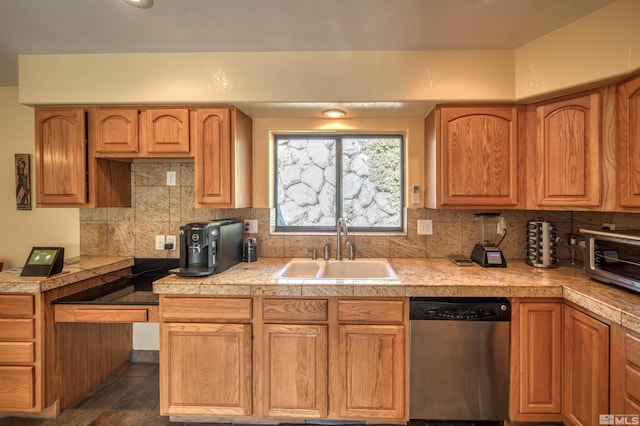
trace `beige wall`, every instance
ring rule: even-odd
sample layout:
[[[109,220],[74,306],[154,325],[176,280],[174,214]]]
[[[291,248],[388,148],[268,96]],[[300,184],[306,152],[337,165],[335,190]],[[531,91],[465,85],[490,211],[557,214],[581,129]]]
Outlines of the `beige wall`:
[[[33,245],[43,245],[63,246],[67,257],[79,255],[79,209],[40,209],[35,207],[35,174],[33,109],[18,104],[18,87],[0,87],[0,262],[4,263],[4,269],[22,266]],[[31,153],[32,211],[20,211],[16,210],[15,192],[14,157],[16,153]]]
[[[450,100],[508,100],[514,98],[513,52],[505,50],[484,50],[480,51],[377,51],[355,52],[253,52],[219,53],[180,53],[73,55],[24,55],[19,57],[20,102],[26,104],[122,103],[298,102]]]
[[[640,68],[640,3],[636,0],[620,0],[583,18],[535,40],[515,50],[515,100],[535,97],[572,87],[585,85],[629,73]]]

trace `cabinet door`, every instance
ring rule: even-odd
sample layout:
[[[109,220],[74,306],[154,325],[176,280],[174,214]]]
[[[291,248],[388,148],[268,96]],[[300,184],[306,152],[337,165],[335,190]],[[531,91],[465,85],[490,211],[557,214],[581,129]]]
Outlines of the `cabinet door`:
[[[251,324],[192,324],[170,323],[161,325],[160,367],[161,371],[160,382],[161,415],[201,415],[224,416],[246,416],[252,414]]]
[[[518,202],[518,172],[517,165],[518,151],[517,144],[518,128],[517,107],[442,107],[440,111],[440,131],[438,147],[441,151],[439,169],[441,201],[441,206],[515,206]]]
[[[30,366],[0,366],[0,382],[3,386],[0,386],[0,412],[7,411],[21,410],[33,408],[35,404],[35,380],[34,367]]]
[[[264,329],[264,384],[263,407],[264,415],[271,417],[323,418],[327,416],[327,325],[307,325],[265,324]]]
[[[617,129],[618,135],[617,164],[617,182],[618,204],[622,207],[640,208],[640,75],[621,84],[617,87]]]
[[[226,108],[218,108],[216,109],[199,109],[196,114],[195,133],[195,161],[194,168],[195,180],[196,204],[216,205],[222,207],[226,206],[232,207],[232,194],[234,189],[232,148],[231,135],[230,111]]]
[[[609,326],[571,307],[565,306],[564,311],[564,349],[563,372],[563,411],[566,418],[574,425],[590,425],[599,424],[599,415],[609,413]]]
[[[183,154],[187,157],[190,152],[189,111],[187,108],[183,108],[165,109],[160,108],[143,110],[141,117],[144,126],[143,137],[144,150],[150,154],[173,154],[171,155]]]
[[[540,207],[598,207],[601,203],[600,165],[601,161],[600,136],[600,97],[598,92],[586,95],[536,106],[537,133],[531,162],[528,166],[533,168],[536,205]]]
[[[561,420],[560,416],[562,407],[562,303],[512,302],[512,359],[512,382],[512,418],[517,420],[556,421]],[[539,414],[548,415],[548,417],[534,416]]]
[[[97,153],[138,153],[138,109],[108,108],[99,108],[94,111],[95,117],[96,145],[95,149]]]
[[[338,416],[346,418],[395,419],[404,420],[405,411],[405,327],[398,325],[340,325],[339,330],[339,352],[336,400],[332,405],[337,406]]]
[[[36,200],[38,205],[60,205],[79,206],[87,203],[87,149],[85,135],[85,110],[80,108],[60,108],[58,109],[37,109],[35,113],[36,131],[35,155],[37,172]]]

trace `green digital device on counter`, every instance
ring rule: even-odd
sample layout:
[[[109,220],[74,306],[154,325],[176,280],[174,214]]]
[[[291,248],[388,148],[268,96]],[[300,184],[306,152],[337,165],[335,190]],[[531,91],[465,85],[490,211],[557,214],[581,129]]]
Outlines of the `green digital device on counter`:
[[[61,272],[64,264],[64,247],[33,247],[29,255],[20,275],[22,276],[37,277],[47,277]]]

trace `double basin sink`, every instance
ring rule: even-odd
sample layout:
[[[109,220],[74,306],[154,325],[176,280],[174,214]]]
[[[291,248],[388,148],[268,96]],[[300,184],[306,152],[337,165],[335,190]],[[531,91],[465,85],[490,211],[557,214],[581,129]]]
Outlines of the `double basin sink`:
[[[278,270],[271,278],[277,280],[316,280],[320,281],[325,280],[398,280],[398,276],[386,259],[372,258],[353,260],[315,260],[299,258],[295,258],[290,260],[287,264]]]

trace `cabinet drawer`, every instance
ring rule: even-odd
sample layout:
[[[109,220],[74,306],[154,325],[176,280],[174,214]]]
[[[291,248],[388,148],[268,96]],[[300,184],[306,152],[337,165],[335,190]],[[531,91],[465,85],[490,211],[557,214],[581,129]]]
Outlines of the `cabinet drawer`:
[[[401,323],[404,321],[404,308],[405,304],[403,300],[338,300],[338,321],[368,322]]]
[[[17,409],[28,409],[34,406],[34,367],[4,367],[0,366],[0,383],[3,383],[0,387],[0,411],[11,411]]]
[[[0,342],[0,365],[30,364],[35,362],[35,342]]]
[[[263,319],[266,321],[326,321],[328,317],[328,300],[324,299],[265,299],[263,302]]]
[[[252,298],[229,298],[207,297],[183,297],[163,296],[160,300],[160,309],[162,321],[169,322],[181,321],[182,322],[206,322],[219,320],[226,321],[249,321],[252,317]]]
[[[32,316],[34,315],[34,295],[0,295],[0,317],[9,317]]]
[[[73,322],[96,323],[120,323],[143,322],[158,322],[158,307],[142,305],[137,306],[121,305],[113,305],[109,306],[101,305],[55,305],[55,322]]]
[[[35,338],[35,323],[34,319],[0,319],[0,340],[26,340]]]

